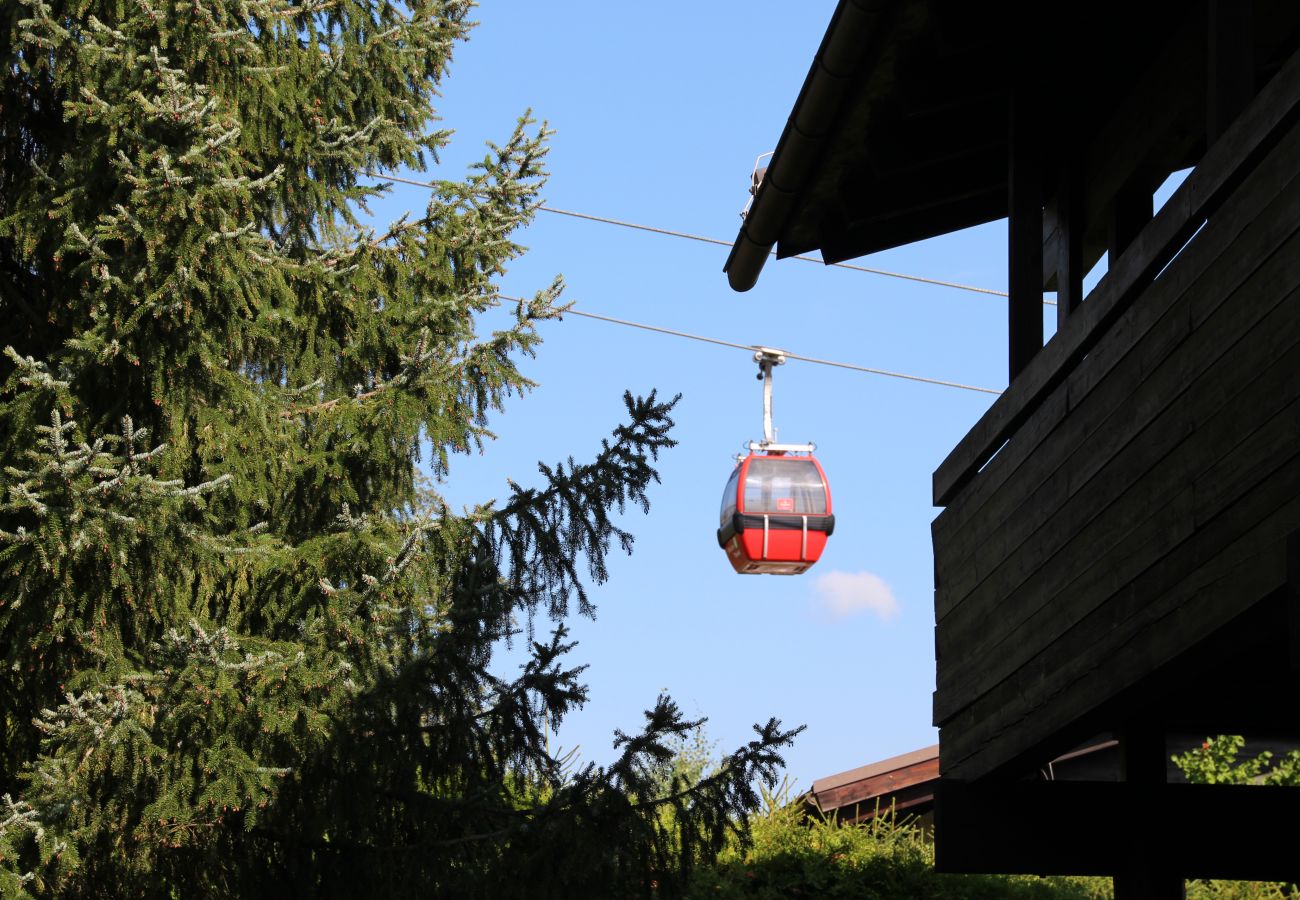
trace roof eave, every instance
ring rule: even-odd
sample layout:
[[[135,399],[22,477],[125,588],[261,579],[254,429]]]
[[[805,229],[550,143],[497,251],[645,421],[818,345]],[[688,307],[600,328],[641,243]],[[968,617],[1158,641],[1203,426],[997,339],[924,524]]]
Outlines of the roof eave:
[[[885,4],[884,0],[840,0],[814,59],[747,216],[730,251],[724,270],[732,289],[743,292],[753,288],[830,135],[846,93]]]

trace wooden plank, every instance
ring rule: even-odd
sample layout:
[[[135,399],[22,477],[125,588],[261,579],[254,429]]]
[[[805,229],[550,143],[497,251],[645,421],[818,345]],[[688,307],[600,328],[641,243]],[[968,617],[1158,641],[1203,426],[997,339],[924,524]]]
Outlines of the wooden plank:
[[[1280,462],[1287,459],[1288,451],[1295,452],[1300,431],[1300,405],[1293,400],[1287,406],[1269,415],[1263,426],[1257,431],[1245,436],[1223,456],[1199,474],[1193,484],[1194,494],[1193,515],[1198,526],[1209,521],[1231,502],[1272,473]],[[1275,395],[1265,395],[1265,402],[1269,410],[1281,405],[1274,402],[1285,395],[1293,398],[1300,396],[1300,388],[1296,384],[1300,371],[1292,361],[1289,372],[1285,367],[1289,364],[1284,360],[1280,365],[1289,382],[1280,387]],[[1300,301],[1299,295],[1293,301]]]
[[[1134,580],[1154,561],[1172,552],[1192,536],[1192,491],[1183,489],[1151,511],[1135,503],[1125,510],[1125,517],[1117,517],[1079,536],[1080,545],[1101,533],[1111,542],[1082,572],[1076,573],[1063,585],[1052,585],[1051,601],[1016,622],[1014,626],[972,646],[964,646],[943,625],[935,630],[942,662],[937,671],[937,687],[934,697],[934,721],[941,727],[1029,664],[1056,645],[1057,640]],[[993,649],[1011,654],[1008,661],[990,655]],[[1015,641],[1038,640],[1033,646]]]
[[[944,872],[1072,874],[1108,875],[1120,870],[1138,854],[1161,863],[1182,877],[1300,881],[1300,857],[1294,851],[1294,835],[1289,827],[1244,827],[1248,823],[1290,822],[1300,798],[1300,788],[1223,785],[1164,784],[1145,791],[1120,782],[1013,782],[969,783],[944,778],[936,795],[935,826],[936,868]],[[1206,822],[1233,823],[1243,827],[1207,828]]]
[[[1091,731],[1107,727],[1099,718],[1104,704],[1224,625],[1258,600],[1286,585],[1285,535],[1300,526],[1300,459],[1294,458],[1275,476],[1196,533],[1008,679],[959,712],[940,729],[941,771],[945,776],[979,778],[1008,765],[1079,723]]]
[[[936,618],[942,623],[965,599],[1053,516],[1065,500],[1084,490],[1092,476],[1159,411],[1151,406],[1187,387],[1202,367],[1221,357],[1239,336],[1278,303],[1283,292],[1300,281],[1300,256],[1293,252],[1272,253],[1278,219],[1265,215],[1256,220],[1243,236],[1261,244],[1255,252],[1274,256],[1244,284],[1238,278],[1260,260],[1244,250],[1227,255],[1196,284],[1186,301],[1167,313],[1155,299],[1136,305],[1116,327],[1113,339],[1103,343],[1058,392],[1066,396],[1042,410],[1055,418],[1068,408],[1070,416],[1034,446],[1033,457],[1017,468],[1016,478],[1002,482],[1002,490],[980,505],[978,518],[967,511],[960,518],[964,530],[933,527],[937,575]],[[1288,228],[1295,231],[1300,203],[1300,178],[1296,178],[1290,191],[1278,198],[1292,213]],[[1239,296],[1263,290],[1276,299],[1269,303],[1243,303]],[[1129,351],[1136,334],[1141,336],[1141,351]],[[1160,316],[1153,331],[1145,319]],[[1032,421],[1026,426],[1046,430],[1043,424]]]
[[[1145,288],[1205,218],[1209,217],[1233,191],[1240,180],[1252,169],[1257,158],[1267,152],[1300,103],[1300,52],[1293,56],[1216,143],[1135,242],[1110,271],[1080,311],[996,402],[937,469],[934,480],[934,504],[943,506],[962,488],[1088,350],[1136,294]]]
[[[936,518],[932,528],[938,586],[945,592],[936,609],[940,620],[963,595],[959,580],[988,556],[981,535],[1001,526],[1011,515],[1024,515],[1017,508],[1025,495],[1056,473],[1066,459],[1041,453],[1040,447],[1068,417],[1069,442],[1082,442],[1107,420],[1113,401],[1090,397],[1091,391],[1122,364],[1139,341],[1150,341],[1149,334],[1189,290],[1203,295],[1208,271],[1220,280],[1221,297],[1209,294],[1197,306],[1221,302],[1250,271],[1257,259],[1249,252],[1253,244],[1274,245],[1289,226],[1278,219],[1278,209],[1287,211],[1296,204],[1300,183],[1289,152],[1300,154],[1300,132],[1297,128],[1252,178],[1253,188],[1230,202],[1142,298],[1142,302],[1129,308],[1084,363],[1071,372],[1063,389],[1053,392],[971,485]],[[1266,212],[1250,200],[1269,199]],[[1163,358],[1143,346],[1154,362]],[[1165,340],[1179,340],[1173,332]]]
[[[1170,432],[1176,448],[1150,445],[1142,464],[1151,467],[1139,490],[1130,490],[1077,531],[1070,531],[1074,544],[1088,549],[1086,555],[1075,555],[1075,566],[1044,567],[1030,575],[1014,595],[993,594],[990,602],[964,607],[970,614],[936,629],[936,642],[940,660],[935,714],[941,721],[1005,677],[1082,618],[1201,523],[1210,520],[1295,452],[1294,435],[1300,432],[1300,384],[1300,335],[1294,327],[1289,334],[1290,348],[1243,393],[1227,394],[1231,387],[1211,370],[1203,379],[1208,390],[1223,390],[1224,395],[1211,402],[1200,389],[1188,397],[1182,409],[1195,412],[1202,406],[1218,405],[1221,413],[1195,428],[1188,439],[1179,442],[1177,430]],[[979,615],[981,609],[995,609],[998,628],[989,628],[990,615]],[[1275,316],[1279,319],[1290,312],[1282,308]],[[1200,486],[1199,495],[1185,485]],[[1290,301],[1300,301],[1300,291]]]

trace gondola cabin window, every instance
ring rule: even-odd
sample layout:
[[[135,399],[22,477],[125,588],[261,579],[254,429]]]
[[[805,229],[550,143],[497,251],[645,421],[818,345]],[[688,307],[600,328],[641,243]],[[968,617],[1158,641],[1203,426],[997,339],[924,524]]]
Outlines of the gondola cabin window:
[[[728,482],[722,500],[720,516],[720,527],[725,526],[731,522],[738,510],[738,489],[740,476],[742,469],[742,465],[737,465]]]
[[[818,465],[810,458],[759,458],[750,460],[745,481],[744,509],[746,513],[808,514],[823,515],[827,513],[827,491]]]

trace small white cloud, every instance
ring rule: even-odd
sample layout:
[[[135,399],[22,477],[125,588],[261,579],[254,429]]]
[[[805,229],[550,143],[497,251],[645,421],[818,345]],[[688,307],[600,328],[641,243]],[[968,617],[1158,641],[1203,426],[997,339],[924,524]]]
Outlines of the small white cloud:
[[[866,612],[872,612],[884,622],[900,615],[901,608],[887,583],[875,574],[865,571],[855,573],[834,570],[821,575],[813,584],[818,609],[836,620],[848,618]]]

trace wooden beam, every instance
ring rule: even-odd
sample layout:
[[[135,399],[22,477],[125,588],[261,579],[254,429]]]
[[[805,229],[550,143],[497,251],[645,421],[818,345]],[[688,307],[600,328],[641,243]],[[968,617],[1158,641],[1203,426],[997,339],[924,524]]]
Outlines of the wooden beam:
[[[1208,48],[1207,144],[1217,140],[1247,105],[1254,93],[1254,76],[1252,3],[1235,0],[1209,0]]]
[[[1300,530],[1288,536],[1286,549],[1287,595],[1285,627],[1287,635],[1288,659],[1288,671],[1293,675],[1300,673]]]
[[[1152,219],[1153,211],[1152,187],[1144,173],[1139,172],[1114,195],[1108,225],[1108,244],[1109,266],[1114,267],[1120,257]]]
[[[967,783],[942,778],[937,791],[935,817],[936,868],[943,872],[1113,875],[1121,871],[1134,849],[1161,863],[1166,874],[1147,883],[1157,891],[1142,897],[1170,896],[1184,877],[1292,881],[1300,880],[1300,856],[1296,855],[1292,830],[1284,827],[1248,827],[1248,823],[1291,822],[1300,799],[1300,789],[1262,786],[1162,784],[1140,793],[1124,782],[1007,781]],[[1221,823],[1225,827],[1208,827],[1206,823]]]
[[[1145,808],[1159,802],[1159,786],[1166,784],[1167,752],[1166,734],[1158,724],[1147,721],[1130,721],[1120,733],[1120,754],[1122,779],[1129,788],[1129,797],[1139,806]],[[1113,882],[1115,900],[1184,900],[1186,895],[1183,879],[1179,871],[1152,854],[1140,843],[1135,843],[1115,871]]]
[[[1077,309],[1083,298],[1083,241],[1086,230],[1086,217],[1084,208],[1082,166],[1078,152],[1068,146],[1060,162],[1057,184],[1055,209],[1057,238],[1054,248],[1056,252],[1054,263],[1057,300],[1057,329],[1064,327],[1067,318]]]
[[[1119,735],[1122,780],[1134,784],[1145,785],[1162,784],[1166,782],[1166,737],[1162,728],[1147,721],[1129,721]]]
[[[1135,862],[1128,867],[1115,873],[1113,880],[1113,900],[1186,900],[1185,882],[1180,874],[1168,872],[1149,862]]]
[[[1008,189],[1008,331],[1009,381],[1014,381],[1043,346],[1042,288],[1043,282],[1043,164],[1041,98],[1037,89],[1037,73],[1023,70],[1016,79],[1010,102],[1009,120]],[[1027,58],[1020,66],[1028,70],[1031,65]]]

